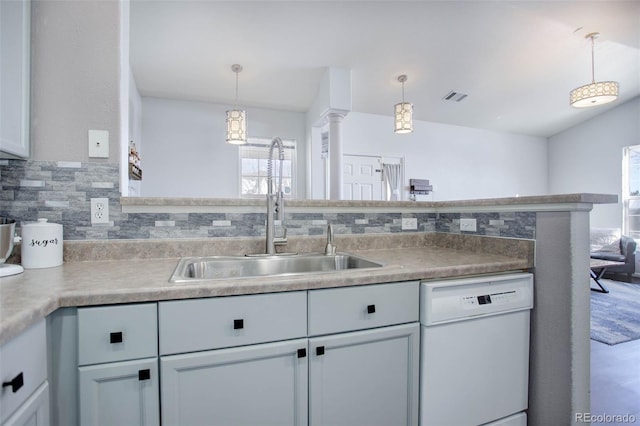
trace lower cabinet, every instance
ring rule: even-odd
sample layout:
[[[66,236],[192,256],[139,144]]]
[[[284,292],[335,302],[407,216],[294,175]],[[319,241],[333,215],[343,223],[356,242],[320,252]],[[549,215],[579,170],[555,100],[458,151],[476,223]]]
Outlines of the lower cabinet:
[[[49,425],[49,387],[47,367],[47,355],[46,328],[45,321],[41,320],[0,347],[0,381],[3,385],[0,389],[0,425],[20,426],[24,425],[43,426]]]
[[[47,426],[50,424],[49,417],[49,390],[48,383],[45,381],[16,411],[13,415],[4,422],[2,426]]]
[[[307,425],[307,396],[308,372],[307,338],[287,341],[161,357],[162,385],[162,425],[257,425],[266,426]]]
[[[418,425],[419,361],[419,323],[410,324],[313,338],[309,339],[310,356],[309,361],[309,425],[356,426]]]
[[[80,424],[101,426],[140,425],[146,426],[159,425],[159,406],[158,402],[159,382],[157,363],[157,358],[150,358],[141,360],[117,362],[80,367],[79,372],[80,400]]]
[[[160,380],[158,368],[157,303],[135,304],[80,308],[77,313],[78,339],[78,350],[79,422],[81,426],[156,426],[160,424],[159,386]]]

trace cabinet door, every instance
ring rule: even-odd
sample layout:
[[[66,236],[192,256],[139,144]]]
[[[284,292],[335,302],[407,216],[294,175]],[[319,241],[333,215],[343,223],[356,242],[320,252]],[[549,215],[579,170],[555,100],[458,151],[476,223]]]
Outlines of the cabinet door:
[[[157,358],[138,360],[79,367],[80,419],[81,425],[99,426],[112,425],[117,426],[126,425],[130,426],[139,425],[159,425],[159,395]]]
[[[12,416],[7,419],[3,426],[49,426],[49,392],[48,383],[46,380],[15,412]]]
[[[161,357],[162,389],[162,425],[242,425],[279,426],[307,424],[308,382],[307,339],[298,339],[289,341]]]
[[[2,40],[2,59],[0,63],[0,114],[0,158],[29,158],[30,96],[30,48],[31,34],[30,30],[31,14],[31,1],[0,1],[0,40]]]
[[[402,325],[309,339],[310,356],[309,365],[309,416],[311,425],[351,426],[394,425],[416,425],[418,421],[419,365],[419,323]]]

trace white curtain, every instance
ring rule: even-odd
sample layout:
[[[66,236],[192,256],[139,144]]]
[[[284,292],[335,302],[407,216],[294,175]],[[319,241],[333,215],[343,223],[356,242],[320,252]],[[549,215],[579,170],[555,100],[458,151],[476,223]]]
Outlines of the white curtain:
[[[382,163],[383,171],[383,178],[386,184],[387,192],[387,200],[400,200],[401,188],[402,168],[402,164],[392,164]]]

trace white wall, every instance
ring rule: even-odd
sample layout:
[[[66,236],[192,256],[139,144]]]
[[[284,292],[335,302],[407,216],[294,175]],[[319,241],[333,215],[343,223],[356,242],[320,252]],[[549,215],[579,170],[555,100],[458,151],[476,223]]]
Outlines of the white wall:
[[[34,0],[32,4],[32,71],[31,138],[32,160],[88,161],[88,129],[109,130],[110,140],[109,160],[91,159],[92,162],[107,162],[115,163],[119,161],[120,127],[119,85],[120,75],[120,47],[121,11],[119,2],[105,1],[76,1]]]
[[[430,199],[434,201],[530,195],[542,195],[547,193],[547,142],[545,138],[503,133],[423,121],[414,121],[414,133],[401,135],[394,134],[392,117],[352,112],[345,117],[343,124],[344,153],[404,157],[406,166],[404,187],[407,192],[409,178],[428,179],[435,189]],[[409,199],[406,191],[404,199]]]
[[[239,168],[238,147],[225,143],[226,111],[232,106],[198,102],[183,101],[146,97],[142,97],[142,138],[144,147],[141,158],[141,166],[143,174],[142,196],[234,198],[239,196]],[[245,108],[247,115],[247,130],[249,137],[278,137],[297,140],[298,170],[298,197],[305,198],[306,179],[305,117],[303,113],[254,108]]]
[[[550,193],[563,193],[586,192],[618,194],[619,204],[595,205],[591,215],[591,228],[622,228],[622,205],[621,201],[622,169],[622,147],[640,144],[640,97],[637,97],[617,107],[549,138],[548,162],[549,166],[549,185]]]

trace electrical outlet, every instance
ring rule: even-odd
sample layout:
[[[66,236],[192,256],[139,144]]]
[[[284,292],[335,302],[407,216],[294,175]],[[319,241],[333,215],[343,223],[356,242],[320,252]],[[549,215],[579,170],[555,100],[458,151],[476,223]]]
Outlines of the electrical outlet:
[[[476,219],[474,218],[461,218],[460,221],[460,231],[475,232],[477,231]]]
[[[91,198],[91,224],[109,224],[109,198]]]
[[[417,230],[417,218],[402,218],[402,230]]]

